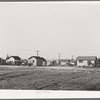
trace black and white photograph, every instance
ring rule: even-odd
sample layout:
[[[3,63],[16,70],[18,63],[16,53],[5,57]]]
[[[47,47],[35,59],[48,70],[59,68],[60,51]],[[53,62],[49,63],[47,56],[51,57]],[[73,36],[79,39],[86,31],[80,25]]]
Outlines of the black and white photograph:
[[[67,1],[67,2],[13,2],[0,2],[0,90],[38,90],[37,94],[40,90],[59,91],[100,91],[100,2],[91,1],[89,2],[82,1],[82,2],[75,1],[71,2]]]

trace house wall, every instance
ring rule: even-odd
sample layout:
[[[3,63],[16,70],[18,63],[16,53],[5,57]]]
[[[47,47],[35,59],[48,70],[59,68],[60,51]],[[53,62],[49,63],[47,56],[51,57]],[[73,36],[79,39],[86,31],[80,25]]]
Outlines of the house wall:
[[[42,59],[38,59],[37,62],[37,66],[43,66],[43,60]]]
[[[45,61],[41,59],[37,59],[34,57],[30,59],[29,58],[28,63],[33,65],[34,66],[45,66],[46,64],[46,62]],[[33,61],[34,61],[34,62],[33,63]]]
[[[83,62],[79,62],[79,60],[77,60],[77,66],[88,66],[88,60],[84,60]],[[91,62],[93,65],[94,67],[95,65],[95,61],[93,60],[91,60]]]
[[[66,65],[66,62],[62,61],[60,61],[60,65]]]
[[[7,65],[8,64],[11,63],[9,64],[14,64],[15,61],[13,57],[12,57],[7,60],[6,61]]]
[[[37,59],[33,57],[33,59],[32,57],[29,61],[28,59],[28,63],[30,63],[34,66],[37,66]]]
[[[47,64],[46,60],[45,62],[44,60],[42,63],[43,66],[46,66]]]
[[[95,63],[97,63],[97,67],[100,67],[100,58],[96,60],[98,61]]]
[[[15,60],[14,63],[16,65],[21,65],[22,63],[22,61],[20,60]]]

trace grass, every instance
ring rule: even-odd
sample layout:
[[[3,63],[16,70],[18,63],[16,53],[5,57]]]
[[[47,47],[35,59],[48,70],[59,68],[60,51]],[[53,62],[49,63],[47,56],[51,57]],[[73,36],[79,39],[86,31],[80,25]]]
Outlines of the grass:
[[[7,66],[0,66],[0,89],[16,89],[33,90],[93,90],[100,90],[100,68],[87,68],[69,67],[21,67],[11,66],[13,67]]]

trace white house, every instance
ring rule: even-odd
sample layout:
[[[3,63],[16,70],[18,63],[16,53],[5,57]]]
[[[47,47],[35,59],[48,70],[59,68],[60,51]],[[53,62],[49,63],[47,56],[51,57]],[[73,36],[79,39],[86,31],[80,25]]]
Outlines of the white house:
[[[92,66],[96,67],[96,65],[97,57],[95,56],[78,56],[77,59],[77,66],[91,66],[92,68]]]
[[[28,63],[31,67],[31,65],[36,66],[45,66],[46,64],[46,59],[42,58],[44,57],[35,56],[31,56],[28,60]]]
[[[18,56],[10,56],[10,57],[6,59],[6,64],[7,64],[20,65],[21,63],[21,58]]]

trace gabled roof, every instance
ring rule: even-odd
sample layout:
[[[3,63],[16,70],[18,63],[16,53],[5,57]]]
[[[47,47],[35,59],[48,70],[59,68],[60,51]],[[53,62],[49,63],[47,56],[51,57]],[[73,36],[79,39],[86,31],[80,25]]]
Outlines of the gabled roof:
[[[69,59],[61,59],[58,61],[61,61],[66,62],[71,60]]]
[[[77,60],[96,60],[98,58],[95,56],[79,56],[78,55]]]
[[[7,60],[11,58],[11,57],[15,59],[16,60],[20,60],[22,59],[18,56],[11,56],[7,59],[5,60]]]
[[[32,58],[40,59],[46,61],[46,59],[42,57],[36,56],[30,56],[32,57],[28,58],[30,60]]]

